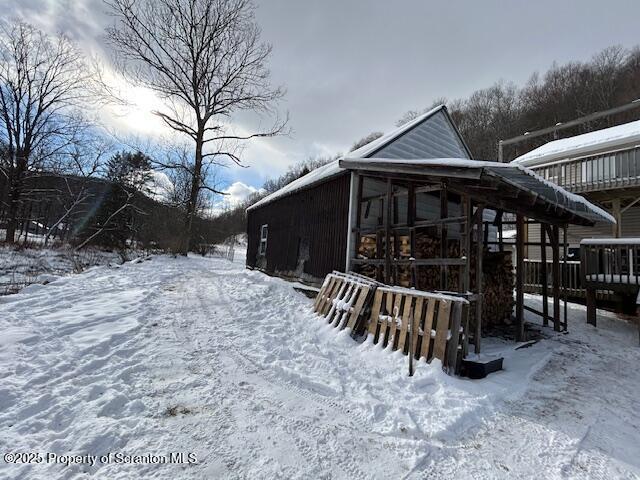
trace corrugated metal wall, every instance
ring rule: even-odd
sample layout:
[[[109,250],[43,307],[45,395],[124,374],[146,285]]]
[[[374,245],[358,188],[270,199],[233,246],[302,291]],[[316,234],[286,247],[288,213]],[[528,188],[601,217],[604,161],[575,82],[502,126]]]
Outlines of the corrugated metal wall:
[[[248,211],[247,228],[248,236],[247,263],[249,267],[261,269],[269,273],[314,282],[321,281],[325,275],[333,270],[345,270],[346,257],[350,184],[350,173],[346,173],[316,186],[297,192]],[[263,224],[268,224],[268,235],[266,256],[259,256],[260,229]]]

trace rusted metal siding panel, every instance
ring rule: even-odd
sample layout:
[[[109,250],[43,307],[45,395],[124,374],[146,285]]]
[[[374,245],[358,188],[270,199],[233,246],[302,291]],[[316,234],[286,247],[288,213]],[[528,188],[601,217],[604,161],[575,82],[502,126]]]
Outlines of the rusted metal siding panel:
[[[247,225],[248,232],[247,265],[253,268],[258,268],[272,274],[301,279],[312,282],[321,280],[325,275],[333,270],[344,270],[346,259],[346,250],[350,185],[350,174],[345,174],[311,188],[302,190],[249,211]],[[258,255],[260,239],[260,227],[265,224],[269,225],[266,256]]]

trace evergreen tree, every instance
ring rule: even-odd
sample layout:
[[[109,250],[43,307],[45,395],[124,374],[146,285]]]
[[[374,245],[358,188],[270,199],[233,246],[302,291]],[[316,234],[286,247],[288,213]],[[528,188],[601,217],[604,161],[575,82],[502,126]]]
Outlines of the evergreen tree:
[[[136,196],[142,193],[149,193],[149,184],[151,167],[149,157],[139,152],[132,153],[123,151],[116,154],[106,162],[106,175],[108,182],[95,210],[95,214],[91,221],[78,237],[81,245],[92,244],[121,249],[126,248],[128,240],[134,240],[137,227],[134,222],[135,216],[134,214],[138,209]]]

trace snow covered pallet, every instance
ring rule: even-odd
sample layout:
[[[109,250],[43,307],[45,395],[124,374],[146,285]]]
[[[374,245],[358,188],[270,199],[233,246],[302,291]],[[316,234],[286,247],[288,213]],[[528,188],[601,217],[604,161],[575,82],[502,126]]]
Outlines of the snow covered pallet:
[[[462,327],[462,311],[469,304],[465,298],[398,287],[390,287],[358,274],[334,272],[326,277],[314,303],[314,311],[326,318],[327,322],[340,329],[347,327],[357,332],[364,330],[372,337],[374,344],[382,343],[384,347],[402,351],[406,356],[410,352],[416,360],[423,359],[428,363],[434,358],[441,360],[444,370],[451,374],[458,373],[460,368],[464,335]]]
[[[380,283],[363,276],[351,273],[333,272],[326,277],[314,303],[314,311],[326,318],[328,323],[341,329],[347,327],[353,330],[364,312],[366,306],[370,304],[373,293]]]
[[[411,354],[416,359],[423,359],[429,363],[434,357],[442,361],[444,370],[451,374],[458,373],[462,357],[462,312],[468,302],[463,298],[396,287],[385,287],[376,288],[368,326],[368,333],[373,339],[374,344],[381,343],[385,347],[401,351],[406,355]]]

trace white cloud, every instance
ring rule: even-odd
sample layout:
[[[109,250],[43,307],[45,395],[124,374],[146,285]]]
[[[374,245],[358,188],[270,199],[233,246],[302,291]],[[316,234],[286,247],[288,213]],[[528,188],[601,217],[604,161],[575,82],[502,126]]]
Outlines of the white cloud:
[[[236,181],[222,191],[227,194],[224,198],[223,202],[231,207],[236,206],[241,203],[245,200],[252,194],[258,191],[255,187],[251,186],[239,181]]]
[[[218,202],[214,204],[209,208],[207,213],[211,216],[215,216],[229,209],[236,207],[249,197],[252,194],[263,190],[246,184],[240,181],[236,181],[228,186],[228,187],[222,190],[226,195]]]
[[[150,197],[158,201],[163,202],[168,201],[173,193],[175,187],[169,177],[163,172],[155,170],[151,170],[146,172],[149,176],[146,188]]]

